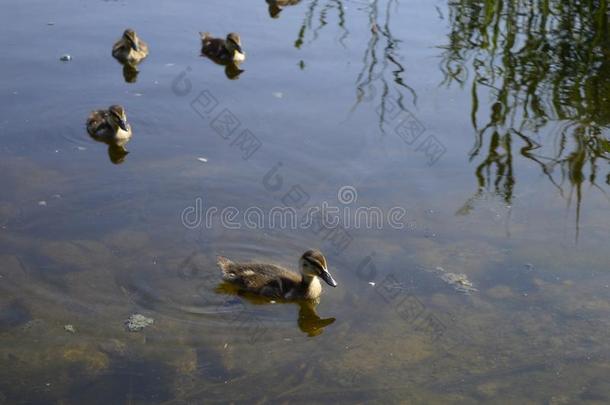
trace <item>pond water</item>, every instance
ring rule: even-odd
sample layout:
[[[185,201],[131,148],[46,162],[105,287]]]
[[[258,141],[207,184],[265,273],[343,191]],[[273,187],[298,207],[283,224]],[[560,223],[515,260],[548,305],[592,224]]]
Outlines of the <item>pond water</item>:
[[[1,17],[0,158],[0,403],[457,403],[610,403],[610,251],[610,34],[607,1],[580,2],[540,1],[309,0],[279,1],[29,1],[5,2]],[[221,287],[215,256],[277,263],[295,269],[299,255],[312,246],[324,251],[338,288],[325,287],[318,307],[246,297]],[[83,125],[90,110],[123,104],[134,133],[124,156],[89,138]],[[200,55],[200,30],[220,36],[239,31],[247,57],[237,77],[228,78],[225,69]],[[125,82],[121,65],[111,57],[111,46],[131,26],[151,48],[134,81]],[[315,207],[337,207],[337,224],[304,221]],[[138,332],[127,331],[124,321],[136,313],[155,321]]]

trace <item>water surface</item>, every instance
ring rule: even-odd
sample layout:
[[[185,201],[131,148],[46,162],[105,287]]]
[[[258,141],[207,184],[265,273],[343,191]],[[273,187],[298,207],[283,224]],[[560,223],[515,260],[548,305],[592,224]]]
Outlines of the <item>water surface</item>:
[[[264,1],[62,1],[7,2],[1,17],[0,148],[0,403],[337,403],[609,403],[609,230],[610,155],[608,93],[610,88],[608,11],[606,2],[480,1],[301,1],[280,10]],[[294,268],[300,254],[311,246],[324,250],[339,288],[326,287],[315,313],[297,304],[271,303],[221,291],[214,257],[220,254],[238,260],[266,260]],[[273,226],[228,228],[217,215],[209,226],[183,214],[232,207],[240,211],[292,206],[302,219],[308,208],[325,203],[343,208],[376,207],[384,213],[403,207],[402,227],[353,227],[343,221],[335,230]],[[122,161],[111,161],[107,146],[90,139],[83,128],[88,111],[118,103],[124,105],[135,134]],[[228,80],[225,69],[200,56],[198,31],[240,32],[247,59],[237,80]],[[133,27],[152,49],[133,83],[125,83],[121,67],[110,55],[112,44],[127,26]],[[122,322],[136,312],[154,319],[154,324],[139,332],[127,332]],[[445,273],[464,274],[477,290],[465,295],[444,280]],[[69,63],[58,60],[66,52],[74,58]]]

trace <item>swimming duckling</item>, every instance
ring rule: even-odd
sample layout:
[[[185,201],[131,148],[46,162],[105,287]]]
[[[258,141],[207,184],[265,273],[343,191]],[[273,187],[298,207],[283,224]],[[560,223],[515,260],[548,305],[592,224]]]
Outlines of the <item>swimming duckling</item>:
[[[141,62],[148,54],[148,45],[137,36],[134,30],[130,29],[126,29],[123,34],[123,35],[114,45],[112,51],[113,56],[122,63],[128,63],[133,66]]]
[[[243,62],[245,59],[245,54],[242,49],[240,36],[236,33],[229,33],[225,39],[216,38],[212,37],[210,33],[206,32],[200,34],[202,42],[202,53],[206,56],[218,63],[225,64],[230,62],[237,63]]]
[[[292,300],[304,299],[309,300],[315,300],[319,298],[322,288],[318,278],[322,278],[329,286],[336,287],[337,283],[329,273],[326,260],[322,253],[317,250],[308,250],[300,257],[299,264],[301,275],[275,265],[256,263],[236,263],[224,257],[218,256],[218,264],[223,274],[223,279],[227,282],[235,285],[244,291],[270,297]]]
[[[87,131],[94,139],[108,143],[123,144],[132,137],[132,131],[130,125],[128,124],[124,108],[119,105],[111,105],[108,110],[96,110],[91,112],[87,120],[86,125]]]

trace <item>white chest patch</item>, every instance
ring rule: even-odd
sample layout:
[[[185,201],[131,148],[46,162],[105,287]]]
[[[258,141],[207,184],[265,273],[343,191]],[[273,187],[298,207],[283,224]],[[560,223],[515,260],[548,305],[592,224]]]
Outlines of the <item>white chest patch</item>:
[[[308,289],[307,294],[307,298],[312,299],[314,299],[320,296],[322,289],[322,287],[317,277],[315,277],[311,282]]]
[[[124,131],[124,130],[120,128],[117,130],[116,137],[118,139],[126,139],[130,138],[131,134],[130,127],[128,126],[129,131]]]

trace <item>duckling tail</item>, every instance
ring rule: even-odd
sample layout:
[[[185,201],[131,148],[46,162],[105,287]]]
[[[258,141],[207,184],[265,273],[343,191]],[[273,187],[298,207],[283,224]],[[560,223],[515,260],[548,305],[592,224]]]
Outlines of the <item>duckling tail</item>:
[[[227,258],[222,256],[218,256],[217,259],[217,264],[221,270],[223,274],[223,275],[227,275],[228,270],[229,266],[234,263],[229,259]]]

